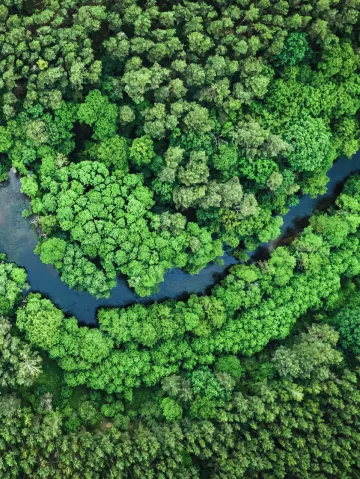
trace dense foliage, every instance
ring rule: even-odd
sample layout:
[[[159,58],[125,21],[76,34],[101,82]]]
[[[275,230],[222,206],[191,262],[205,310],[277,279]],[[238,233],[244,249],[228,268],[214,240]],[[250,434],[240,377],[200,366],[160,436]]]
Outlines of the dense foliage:
[[[214,288],[210,296],[191,296],[187,302],[169,301],[148,306],[137,304],[125,309],[103,309],[98,312],[99,330],[79,327],[75,318],[68,319],[46,299],[30,294],[24,308],[18,311],[17,324],[32,344],[49,352],[51,357],[58,360],[65,372],[65,380],[72,386],[85,384],[94,388],[123,394],[129,398],[134,387],[156,385],[164,378],[181,370],[193,371],[202,366],[215,364],[218,354],[240,354],[250,356],[261,350],[272,340],[285,338],[298,319],[309,310],[318,310],[328,303],[335,301],[341,287],[341,280],[354,277],[360,273],[360,178],[352,177],[346,184],[334,207],[328,212],[315,214],[310,220],[310,224],[290,246],[277,247],[268,262],[258,265],[235,265],[222,283]],[[342,328],[348,327],[346,322],[342,322]]]
[[[15,304],[21,297],[21,291],[28,288],[26,281],[26,271],[17,267],[13,264],[6,262],[6,256],[2,254],[0,256],[0,315],[7,315],[13,312]]]
[[[40,203],[35,207],[46,213],[39,220],[42,226],[47,225],[47,232],[57,224],[64,231],[68,231],[72,242],[67,242],[63,238],[52,237],[39,244],[36,250],[44,263],[53,263],[62,273],[62,279],[72,287],[79,288],[84,287],[94,296],[106,296],[115,285],[116,272],[128,275],[130,285],[141,295],[149,295],[159,281],[163,281],[164,272],[173,266],[183,267],[196,274],[211,260],[222,254],[221,241],[213,241],[206,229],[200,227],[195,223],[186,223],[185,218],[179,214],[163,213],[159,215],[151,213],[150,209],[154,204],[152,192],[143,185],[142,176],[138,174],[129,174],[122,178],[115,175],[111,176],[105,165],[98,162],[83,161],[60,169],[43,185],[44,195]],[[102,269],[98,269],[95,263],[89,259],[100,258]],[[26,191],[33,183],[25,182],[22,190]]]
[[[315,196],[326,191],[327,171],[339,155],[351,156],[359,150],[360,67],[360,0],[146,0],[3,0],[0,5],[0,179],[4,181],[11,166],[21,175],[22,190],[31,201],[25,216],[31,216],[40,238],[35,250],[45,264],[53,264],[69,287],[87,291],[97,297],[109,297],[119,275],[124,275],[138,296],[152,295],[168,270],[176,266],[194,275],[222,255],[224,245],[233,247],[241,260],[207,296],[98,310],[98,328],[81,326],[38,292],[26,294],[26,271],[0,257],[0,477],[6,479],[97,479],[110,478],[189,479],[348,479],[360,476],[360,405],[359,382],[360,332],[360,176],[351,177],[330,209],[314,213],[307,226],[289,245],[276,247],[268,260],[251,265],[243,252],[278,236],[284,215],[303,193]]]
[[[315,323],[285,342],[249,359],[236,357],[230,354],[220,355],[213,366],[204,365],[193,371],[183,370],[164,378],[158,387],[135,390],[132,398],[122,399],[118,394],[105,394],[82,388],[71,388],[64,382],[62,371],[47,358],[42,368],[36,352],[30,353],[30,346],[17,338],[17,330],[4,319],[3,323],[6,330],[6,345],[2,341],[0,367],[2,373],[9,368],[6,361],[18,372],[16,376],[1,377],[2,396],[0,404],[0,471],[3,478],[31,477],[64,479],[129,477],[162,478],[244,478],[313,478],[352,477],[359,470],[360,400],[358,385],[358,363],[353,357],[351,367],[337,346],[339,334],[329,325]],[[38,322],[40,308],[55,320],[58,311],[49,302],[35,295],[30,298],[25,310],[32,313],[32,323]],[[80,328],[79,343],[95,344],[90,354],[95,354],[98,347],[98,330],[92,329],[92,342],[86,335],[86,328]],[[18,311],[18,325],[26,317],[21,305]],[[22,373],[31,363],[31,376],[26,374],[25,388]],[[356,281],[352,284],[352,301],[357,301]],[[343,292],[336,299],[341,302],[350,292]],[[17,342],[17,351],[9,351],[13,342]]]
[[[132,287],[142,296],[152,293],[168,269],[177,265],[194,274],[221,254],[220,243],[250,247],[278,236],[282,213],[298,201],[298,189],[315,195],[324,191],[329,167],[340,154],[352,155],[359,147],[357,112],[360,104],[359,63],[357,30],[359,0],[339,2],[280,1],[263,0],[255,4],[247,0],[158,2],[61,0],[46,2],[6,0],[0,11],[0,89],[1,99],[0,152],[4,152],[3,173],[11,163],[23,176],[23,191],[32,198],[32,208],[45,241],[37,250],[43,261],[54,264],[69,285],[102,297],[108,296],[118,273],[126,274]],[[122,188],[122,192],[112,192],[114,204],[107,204],[110,189]],[[82,194],[90,185],[97,193]],[[82,170],[92,168],[92,179]],[[80,186],[77,174],[85,179]],[[112,215],[116,202],[118,214]]]

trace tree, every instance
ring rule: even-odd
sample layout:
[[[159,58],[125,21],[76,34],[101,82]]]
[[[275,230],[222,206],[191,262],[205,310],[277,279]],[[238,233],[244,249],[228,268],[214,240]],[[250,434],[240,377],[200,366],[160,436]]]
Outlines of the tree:
[[[277,349],[273,357],[273,362],[276,369],[282,377],[292,379],[297,378],[301,378],[302,380],[316,376],[320,381],[328,378],[330,373],[329,366],[339,364],[342,360],[342,355],[337,351],[334,348],[339,338],[338,334],[330,327],[326,325],[313,325],[308,333],[303,333],[295,344],[291,349],[282,346]]]
[[[12,312],[14,307],[22,298],[22,290],[27,289],[29,287],[26,281],[27,276],[25,270],[16,266],[15,264],[6,262],[6,259],[3,254],[0,260],[0,315],[8,315]]]
[[[282,65],[288,65],[292,66],[310,58],[312,54],[312,51],[307,40],[307,35],[304,33],[290,33],[286,39],[284,46],[281,52],[278,56],[278,62]]]
[[[104,163],[109,169],[112,169],[122,174],[128,173],[128,155],[129,155],[127,142],[125,138],[124,138],[117,135],[104,140],[91,146],[87,153],[94,160]]]
[[[289,142],[292,147],[292,151],[287,154],[288,161],[293,168],[299,171],[314,171],[329,166],[334,159],[334,153],[331,147],[331,135],[329,130],[322,119],[310,118],[306,118],[290,127],[284,135],[285,139]]]
[[[45,192],[40,205],[40,224],[50,217],[51,236],[38,244],[35,251],[44,262],[53,264],[61,273],[61,278],[72,287],[88,290],[92,294],[99,297],[108,297],[116,282],[116,276],[119,272],[128,276],[130,285],[142,296],[151,294],[159,282],[163,281],[165,272],[172,267],[184,267],[193,272],[198,271],[210,261],[222,254],[220,242],[213,239],[207,230],[194,224],[185,229],[186,219],[179,214],[176,218],[180,218],[181,228],[164,227],[161,223],[161,216],[150,211],[154,204],[153,194],[144,184],[143,176],[139,174],[124,175],[124,171],[117,169],[118,163],[114,165],[114,173],[110,172],[104,164],[94,160],[70,164],[55,171],[52,175],[51,181],[45,178],[44,188]],[[137,160],[145,151],[135,139],[130,150],[130,158],[136,154]],[[143,136],[146,147],[152,145],[152,139]],[[199,244],[199,248],[192,248],[196,237]],[[94,151],[91,146],[90,155]],[[205,248],[199,251],[201,245]]]
[[[8,130],[7,132],[6,127],[0,126],[0,153],[4,153],[8,152],[12,145],[12,141],[11,134]]]
[[[193,152],[190,154],[190,158],[187,164],[186,169],[180,166],[178,174],[179,181],[186,186],[190,186],[199,183],[205,183],[209,175],[209,171],[207,165],[207,158],[204,151],[197,152]]]
[[[313,215],[308,226],[287,245],[275,248],[267,261],[249,262],[246,253],[279,234],[283,215],[299,201],[298,192],[315,196],[326,191],[327,171],[336,157],[353,154],[359,149],[359,0],[328,1],[204,0],[200,2],[3,0],[0,6],[0,128],[1,180],[12,166],[22,177],[22,191],[30,197],[30,208],[42,233],[36,250],[44,262],[54,264],[68,286],[84,290],[98,297],[108,297],[119,275],[125,275],[138,295],[151,295],[170,269],[179,268],[194,275],[223,253],[223,244],[235,247],[239,262],[205,295],[193,295],[185,299],[98,309],[99,328],[80,327],[75,318],[67,318],[50,300],[31,294],[24,298],[26,271],[1,259],[0,272],[0,478],[13,479],[19,477],[66,479],[153,478],[345,479],[356,476],[359,468],[358,309],[360,182],[357,176],[348,180],[334,205]]]
[[[44,350],[48,350],[58,342],[61,334],[60,329],[64,320],[64,316],[62,312],[55,307],[49,299],[42,299],[40,294],[29,293],[25,306],[17,311],[17,327],[24,332],[27,339],[30,343]]]
[[[139,166],[150,164],[155,155],[153,148],[153,142],[149,136],[142,136],[144,137],[137,138],[133,141],[130,150],[130,160],[134,163]]]
[[[338,329],[340,336],[340,344],[345,350],[349,350],[354,354],[360,354],[360,323],[359,308],[345,308],[340,311],[331,319],[331,323]]]
[[[62,267],[66,249],[67,245],[63,239],[57,238],[50,238],[39,244],[35,247],[35,252],[40,255],[41,261],[46,264],[53,264],[56,268],[60,269]]]
[[[0,384],[2,388],[14,388],[17,386],[31,386],[41,372],[41,365],[42,361],[39,355],[31,349],[29,345],[14,335],[13,334],[13,329],[9,320],[1,315],[0,320]]]
[[[243,374],[243,369],[241,365],[240,361],[236,356],[232,355],[226,356],[220,356],[215,365],[216,371],[222,373],[226,373],[232,376],[236,379],[239,379]]]
[[[166,398],[162,400],[161,406],[163,414],[167,421],[171,422],[178,421],[182,416],[182,409],[180,405],[174,400],[170,398]]]
[[[123,124],[127,124],[133,122],[135,119],[135,114],[132,108],[128,105],[124,105],[119,108],[119,115],[120,123]]]
[[[86,123],[89,125],[94,127],[93,139],[104,140],[115,135],[116,131],[116,125],[118,112],[115,104],[110,103],[108,97],[102,95],[99,90],[92,90],[87,96],[84,103],[81,104],[78,111],[78,117],[79,121]]]

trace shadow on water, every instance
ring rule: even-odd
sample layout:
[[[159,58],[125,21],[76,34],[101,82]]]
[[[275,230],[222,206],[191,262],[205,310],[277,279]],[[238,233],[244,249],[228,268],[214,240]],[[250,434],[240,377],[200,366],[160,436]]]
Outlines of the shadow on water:
[[[350,159],[343,157],[337,160],[327,174],[329,180],[326,193],[313,198],[308,195],[303,195],[297,205],[291,208],[283,218],[283,224],[281,228],[279,237],[266,243],[262,243],[253,251],[248,254],[250,262],[264,261],[268,259],[275,248],[279,246],[285,246],[291,243],[302,230],[309,225],[310,219],[314,210],[323,211],[332,205],[341,192],[345,182],[350,175],[360,171],[360,151]]]
[[[165,274],[164,282],[160,284],[158,292],[147,298],[140,298],[128,285],[125,278],[119,278],[115,287],[109,299],[96,299],[88,293],[73,290],[60,280],[60,276],[52,266],[43,264],[33,251],[37,243],[37,235],[29,220],[22,217],[22,211],[28,207],[28,200],[20,191],[20,180],[11,169],[9,173],[9,181],[0,185],[0,251],[7,254],[9,260],[27,269],[30,291],[39,292],[44,296],[50,298],[54,304],[63,310],[65,314],[74,315],[81,323],[96,324],[96,310],[101,307],[123,307],[133,303],[139,303],[148,304],[154,301],[160,301],[171,298],[185,299],[191,294],[206,294],[210,292],[212,286],[218,282],[228,270],[230,266],[239,262],[227,252],[222,258],[224,264],[220,265],[214,263],[210,264],[197,275],[191,275],[178,269],[172,269]],[[332,202],[341,190],[344,180],[353,172],[360,170],[360,151],[350,160],[340,157],[328,173],[329,180],[327,193],[314,199],[307,194],[300,198],[299,204],[292,208],[283,218],[283,224],[279,238],[266,244],[262,244],[254,251],[250,252],[248,256],[251,261],[265,260],[277,245],[290,243],[298,232],[307,225],[312,212],[316,208],[324,209]]]

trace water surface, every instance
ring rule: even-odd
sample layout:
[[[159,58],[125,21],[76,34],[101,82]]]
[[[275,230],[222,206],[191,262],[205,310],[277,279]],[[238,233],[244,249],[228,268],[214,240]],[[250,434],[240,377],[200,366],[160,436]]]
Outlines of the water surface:
[[[164,282],[159,285],[159,292],[147,298],[141,298],[130,289],[125,278],[119,278],[115,287],[109,299],[96,299],[88,293],[73,290],[60,280],[59,274],[52,265],[46,265],[41,262],[39,257],[33,253],[38,240],[37,235],[29,220],[22,217],[22,211],[28,207],[29,202],[26,196],[20,192],[20,180],[13,171],[9,171],[9,181],[0,185],[0,251],[6,253],[9,261],[14,262],[27,270],[30,287],[30,291],[37,292],[50,298],[54,304],[60,308],[67,314],[74,315],[81,323],[96,324],[96,310],[100,307],[122,307],[135,302],[145,303],[162,300],[169,298],[181,298],[193,293],[203,293],[215,283],[217,278],[231,265],[237,263],[236,259],[225,252],[223,259],[224,265],[210,264],[197,275],[192,275],[183,272],[179,269],[172,269],[165,274]],[[351,173],[360,170],[360,151],[350,160],[341,157],[328,172],[329,181],[327,193],[314,199],[307,195],[302,196],[298,205],[290,209],[283,219],[280,238],[284,236],[288,230],[295,227],[300,218],[309,217],[316,206],[333,201],[339,187]],[[275,240],[248,254],[249,258],[256,258],[259,254],[259,250],[263,252],[273,248],[279,241]]]

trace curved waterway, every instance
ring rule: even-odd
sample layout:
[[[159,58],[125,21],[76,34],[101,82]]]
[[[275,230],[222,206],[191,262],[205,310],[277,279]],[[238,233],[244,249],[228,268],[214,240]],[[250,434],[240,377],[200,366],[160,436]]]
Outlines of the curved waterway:
[[[167,298],[181,298],[193,293],[204,293],[229,266],[237,263],[237,259],[226,253],[222,257],[224,265],[210,264],[197,275],[192,275],[183,272],[179,269],[173,269],[165,274],[164,282],[160,284],[158,293],[146,298],[141,298],[130,289],[125,278],[119,278],[115,287],[109,299],[96,299],[88,293],[71,289],[61,281],[58,272],[50,265],[43,264],[33,252],[38,240],[37,235],[29,220],[22,217],[22,211],[28,207],[29,201],[27,197],[20,192],[20,180],[11,169],[8,182],[0,184],[0,252],[5,252],[9,260],[26,269],[28,274],[28,281],[31,286],[29,291],[38,292],[51,299],[54,304],[63,310],[66,314],[73,315],[82,323],[96,324],[96,310],[100,307],[122,307],[136,302],[145,303],[163,300]],[[331,203],[338,193],[337,189],[350,174],[360,170],[360,151],[350,160],[343,158],[337,160],[327,174],[329,178],[327,193],[311,199],[309,195],[302,196],[298,205],[290,209],[288,213],[283,217],[283,224],[279,238],[264,245],[248,254],[249,258],[254,258],[273,249],[280,239],[289,234],[289,230],[296,229],[301,220],[309,217],[314,209],[320,205]]]

